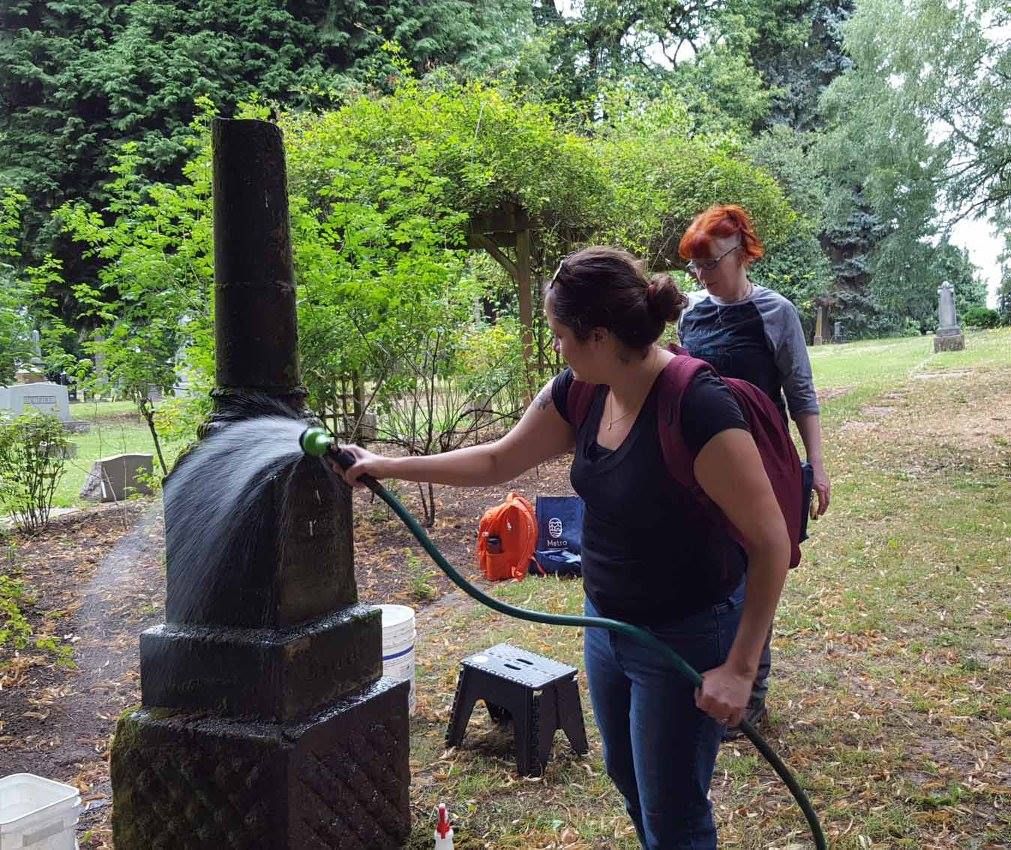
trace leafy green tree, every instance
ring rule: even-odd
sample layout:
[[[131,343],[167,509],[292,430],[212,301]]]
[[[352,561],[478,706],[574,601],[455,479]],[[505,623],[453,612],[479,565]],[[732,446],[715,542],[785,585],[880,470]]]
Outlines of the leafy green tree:
[[[997,328],[1001,323],[1001,317],[998,311],[980,306],[973,306],[961,314],[961,324],[967,327],[986,329]]]
[[[997,310],[1004,324],[1011,324],[1011,281],[1006,275],[1002,280],[998,289],[997,300]]]
[[[0,419],[0,509],[13,517],[18,529],[32,534],[44,527],[48,521],[56,488],[63,474],[69,440],[60,420],[52,415],[31,411],[13,419]]]
[[[843,47],[843,25],[853,12],[855,0],[755,0],[746,16],[747,26],[754,34],[747,44],[747,52],[752,63],[773,95],[765,126],[785,125],[801,132],[817,130],[823,124],[818,104],[823,90],[852,64]]]
[[[932,268],[936,257],[930,245],[938,240],[938,180],[941,164],[924,115],[907,107],[901,88],[893,85],[885,68],[878,35],[866,29],[866,20],[858,12],[845,27],[846,47],[854,66],[839,77],[825,90],[820,103],[828,124],[818,137],[817,155],[830,187],[826,207],[827,232],[844,236],[838,268],[840,306],[870,334],[903,327],[908,319],[922,326],[929,323],[939,281]],[[854,309],[868,313],[862,319],[851,314]],[[853,223],[863,223],[854,231]]]
[[[587,119],[600,118],[607,90],[618,86],[650,99],[671,86],[679,92],[700,126],[743,126],[766,116],[769,94],[752,66],[744,47],[754,35],[747,22],[761,4],[747,0],[720,0],[716,2],[662,2],[658,0],[587,0],[574,6],[565,17],[549,2],[535,3],[535,18],[546,33],[546,53],[551,76],[540,81],[545,97],[572,103]]]
[[[895,139],[908,115],[916,115],[939,140],[935,147],[936,179],[943,190],[948,212],[960,216],[978,214],[1007,217],[1011,212],[1011,177],[1008,167],[1011,144],[1011,126],[1007,117],[1011,108],[1011,43],[1007,38],[1011,9],[1003,0],[914,0],[863,0],[847,29],[847,42],[867,74],[877,74],[893,88],[895,112],[877,117],[881,131]]]
[[[534,57],[524,48],[533,24],[530,7],[520,0],[488,4],[476,0],[376,3],[365,0],[236,0],[226,3],[215,0],[133,0],[124,4],[105,0],[9,0],[0,6],[0,25],[8,36],[0,40],[0,185],[11,185],[27,196],[25,259],[34,264],[51,254],[62,270],[49,292],[60,319],[88,330],[91,315],[61,281],[97,281],[101,260],[65,235],[50,214],[66,202],[79,200],[101,210],[109,198],[106,187],[120,144],[131,143],[138,176],[150,182],[177,183],[181,178],[199,100],[207,99],[219,114],[232,114],[238,103],[260,98],[289,108],[320,107],[370,88],[391,89],[406,66],[422,73],[452,63],[465,75],[495,72],[522,76],[521,63]],[[381,47],[392,39],[402,47],[400,57]]]
[[[785,244],[796,232],[797,216],[773,177],[750,162],[738,145],[728,140],[707,141],[704,137],[690,138],[688,130],[692,121],[683,102],[671,91],[647,104],[634,102],[609,106],[610,120],[600,125],[594,147],[613,188],[607,218],[599,234],[606,241],[618,242],[643,257],[652,268],[676,268],[685,265],[676,252],[679,240],[696,214],[712,204],[731,202],[743,204],[752,214],[762,237],[773,250]]]
[[[996,309],[1001,316],[1003,324],[1011,324],[1011,261],[1011,250],[1006,250],[1001,256],[1001,280],[998,287]]]
[[[770,251],[756,267],[756,273],[766,283],[784,294],[798,306],[812,328],[816,302],[825,302],[835,280],[833,270],[820,242],[825,227],[826,203],[828,187],[811,152],[811,134],[795,130],[785,124],[778,124],[748,143],[744,149],[752,160],[776,179],[798,216],[796,231],[778,250]]]
[[[819,300],[830,307],[833,320],[842,320],[850,337],[890,332],[896,319],[879,303],[871,286],[875,271],[874,254],[891,229],[869,201],[860,158],[865,136],[855,128],[827,147],[823,135],[832,133],[834,102],[825,99],[826,88],[854,65],[844,49],[844,23],[853,15],[854,0],[780,0],[759,5],[747,19],[755,37],[747,45],[752,62],[774,94],[763,132],[748,144],[749,153],[783,183],[792,204],[803,213],[817,235],[830,270],[829,280],[824,280],[824,263],[812,252],[795,258],[803,268],[818,268],[808,293],[820,291]],[[796,268],[794,258],[787,255],[782,260]]]
[[[676,91],[685,104],[692,121],[692,133],[711,136],[723,133],[735,133],[744,139],[750,136],[753,127],[761,123],[769,113],[775,92],[764,85],[761,76],[751,63],[746,53],[723,44],[716,44],[703,47],[691,62],[682,63],[670,73],[666,86]]]
[[[933,277],[941,282],[948,281],[955,287],[955,302],[957,313],[962,314],[972,309],[985,307],[987,298],[987,285],[978,268],[971,260],[967,250],[944,240],[930,251],[930,272]]]
[[[67,233],[91,255],[102,261],[97,282],[76,282],[72,293],[96,331],[84,344],[82,384],[97,390],[113,390],[140,403],[152,388],[171,389],[177,382],[181,354],[194,345],[206,347],[210,338],[210,315],[206,303],[213,276],[210,215],[210,163],[205,149],[185,169],[186,180],[175,186],[148,182],[140,173],[141,159],[134,145],[126,144],[113,168],[114,178],[106,187],[112,199],[107,209],[114,218],[108,225],[101,214],[81,203],[66,205],[59,214]],[[101,368],[87,368],[99,362]]]

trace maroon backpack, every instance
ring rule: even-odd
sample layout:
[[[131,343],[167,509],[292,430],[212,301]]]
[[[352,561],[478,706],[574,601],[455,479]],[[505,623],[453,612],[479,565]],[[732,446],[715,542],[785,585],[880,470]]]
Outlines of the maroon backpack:
[[[791,540],[790,568],[797,566],[801,558],[800,546],[804,514],[801,463],[785,422],[774,402],[759,388],[744,380],[719,376],[721,381],[730,389],[748,423],[783,514]],[[680,425],[682,396],[697,374],[703,370],[715,371],[707,362],[688,356],[681,348],[675,348],[675,355],[659,376],[658,396],[659,432],[662,453],[667,470],[674,480],[688,489],[703,507],[727,524],[730,535],[743,545],[743,537],[705,493],[695,478],[693,468],[695,456],[685,445]],[[568,419],[577,430],[586,418],[596,390],[596,385],[573,380],[567,398]]]

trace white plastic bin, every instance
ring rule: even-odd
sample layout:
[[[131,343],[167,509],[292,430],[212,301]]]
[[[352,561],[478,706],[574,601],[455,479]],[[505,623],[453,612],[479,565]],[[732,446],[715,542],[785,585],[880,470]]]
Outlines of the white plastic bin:
[[[19,773],[0,778],[0,850],[76,850],[75,830],[81,807],[81,801],[77,788],[27,773]]]
[[[416,706],[415,681],[415,642],[416,638],[415,613],[411,607],[400,605],[379,605],[382,613],[383,644],[382,651],[384,676],[410,683],[409,700],[409,712],[413,716]]]

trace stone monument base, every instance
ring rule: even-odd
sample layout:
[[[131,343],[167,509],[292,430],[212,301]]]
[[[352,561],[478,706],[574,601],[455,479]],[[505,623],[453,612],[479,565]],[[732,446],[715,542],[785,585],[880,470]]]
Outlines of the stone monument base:
[[[276,724],[217,718],[208,715],[144,709],[125,714],[118,723],[111,755],[112,783],[116,790],[112,819],[116,850],[220,850],[230,848],[253,850],[396,850],[405,844],[410,834],[408,683],[383,678],[371,687],[337,703],[304,723]]]
[[[382,637],[381,610],[366,606],[351,606],[312,622],[282,629],[254,629],[162,624],[145,631],[140,638],[140,664],[143,705],[192,712],[208,709],[231,717],[254,716],[265,722],[289,723],[312,715],[377,681],[382,675]]]
[[[934,340],[934,353],[945,351],[957,351],[964,350],[965,346],[965,339],[962,333],[946,335],[935,335]]]

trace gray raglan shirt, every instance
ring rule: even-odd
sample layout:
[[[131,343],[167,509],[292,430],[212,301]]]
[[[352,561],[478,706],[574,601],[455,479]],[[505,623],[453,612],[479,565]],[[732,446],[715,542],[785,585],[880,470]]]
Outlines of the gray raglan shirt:
[[[746,379],[760,388],[776,402],[785,418],[787,410],[794,419],[799,415],[819,412],[810,363],[799,315],[793,303],[773,290],[755,284],[751,296],[741,301],[726,303],[705,291],[689,294],[690,305],[682,315],[678,327],[681,344],[692,355],[708,362],[723,376]]]

